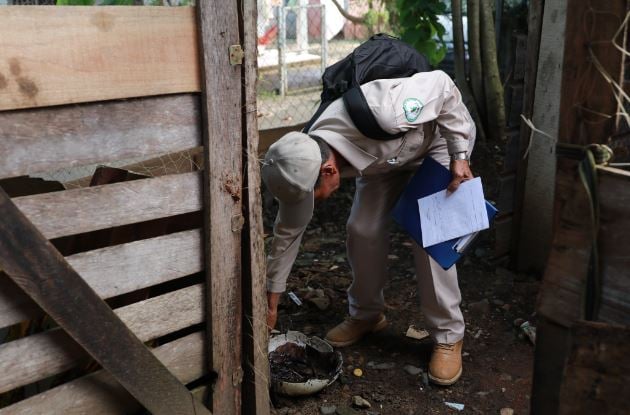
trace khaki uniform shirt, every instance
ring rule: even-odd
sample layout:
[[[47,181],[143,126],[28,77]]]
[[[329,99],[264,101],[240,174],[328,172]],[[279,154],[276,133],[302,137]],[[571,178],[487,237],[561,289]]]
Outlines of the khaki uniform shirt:
[[[367,138],[358,131],[348,114],[341,98],[331,103],[309,130],[309,134],[318,135],[343,157],[351,165],[340,172],[343,178],[384,174],[400,169],[413,170],[419,166],[426,151],[435,137],[445,137],[449,154],[469,150],[470,137],[474,138],[475,126],[457,88],[449,76],[440,70],[412,75],[406,78],[378,80],[363,84],[361,88],[378,123],[385,132],[392,133],[406,132],[401,138],[384,141]],[[296,257],[303,234],[313,215],[314,200],[312,193],[299,203],[290,205],[281,203],[274,227],[274,235],[267,261],[267,288],[269,292],[283,292],[286,288],[286,281]]]

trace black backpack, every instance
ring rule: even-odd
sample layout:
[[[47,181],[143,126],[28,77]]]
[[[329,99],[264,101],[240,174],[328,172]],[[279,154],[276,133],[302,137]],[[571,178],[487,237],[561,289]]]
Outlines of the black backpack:
[[[382,130],[369,108],[365,97],[360,88],[362,84],[379,79],[389,79],[407,77],[419,72],[431,71],[428,59],[411,46],[397,38],[381,33],[371,37],[342,60],[328,67],[322,76],[323,90],[321,97],[321,103],[317,111],[306,125],[303,131],[307,132],[331,102],[342,96],[348,113],[358,130],[367,137],[379,140],[387,140],[401,137],[405,133],[390,134]]]

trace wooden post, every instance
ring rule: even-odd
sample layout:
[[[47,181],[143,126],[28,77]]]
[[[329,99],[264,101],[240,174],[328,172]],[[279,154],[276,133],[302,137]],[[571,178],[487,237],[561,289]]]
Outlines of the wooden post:
[[[544,6],[545,0],[530,0],[528,14],[527,57],[526,61],[523,97],[522,113],[527,119],[531,119],[533,113],[536,83],[543,17]],[[520,239],[518,236],[521,229],[523,197],[527,171],[527,159],[521,159],[529,143],[530,129],[525,123],[521,121],[518,149],[518,156],[515,188],[514,193],[514,222],[512,227],[511,252],[511,263],[515,268],[518,263],[518,259]]]
[[[208,363],[217,376],[212,395],[212,412],[229,415],[241,413],[241,385],[243,374],[241,366],[242,333],[241,270],[241,232],[243,224],[242,207],[242,104],[241,65],[236,62],[230,63],[230,46],[240,45],[239,32],[238,3],[210,0],[197,3],[202,94],[203,138],[205,164],[204,175],[204,200],[207,307]]]
[[[4,191],[0,190],[0,266],[12,279],[78,343],[145,407],[154,414],[209,414],[208,410],[195,401],[184,385],[171,373],[157,359],[115,314],[111,309],[66,261],[63,257],[14,204]]]
[[[519,232],[518,269],[542,271],[546,262],[551,240],[552,216],[554,196],[556,160],[555,155],[555,146],[559,127],[558,120],[559,116],[562,79],[562,66],[564,55],[565,26],[568,0],[546,0],[544,11],[538,64],[533,121],[537,128],[545,132],[552,138],[539,134],[534,134],[528,157],[526,180],[523,192],[522,217]]]
[[[243,413],[262,415],[268,415],[270,406],[269,399],[269,372],[267,354],[268,338],[266,320],[267,307],[266,302],[266,273],[263,236],[260,167],[258,160],[259,140],[256,111],[256,98],[257,60],[256,51],[257,43],[256,32],[257,12],[255,0],[240,0],[239,10],[243,11],[242,22],[242,36],[244,40],[245,58],[243,69],[244,99],[245,105],[243,109],[243,148],[247,149],[244,170],[248,173],[244,179],[247,190],[244,194],[245,228],[243,235],[243,299],[244,307],[243,336],[244,356],[243,361],[245,377],[243,387]]]

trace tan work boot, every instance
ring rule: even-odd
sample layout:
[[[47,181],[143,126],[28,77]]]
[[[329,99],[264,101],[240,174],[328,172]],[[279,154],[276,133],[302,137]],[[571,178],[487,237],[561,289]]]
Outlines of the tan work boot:
[[[383,314],[379,314],[376,318],[368,320],[360,320],[349,317],[332,329],[326,334],[325,340],[331,345],[337,347],[343,347],[351,345],[357,342],[366,334],[379,331],[387,327],[387,320]]]
[[[458,342],[453,344],[448,344],[438,343],[434,345],[433,351],[429,365],[429,371],[428,376],[431,381],[439,385],[452,385],[459,379],[462,373],[462,361],[461,354],[463,339]]]

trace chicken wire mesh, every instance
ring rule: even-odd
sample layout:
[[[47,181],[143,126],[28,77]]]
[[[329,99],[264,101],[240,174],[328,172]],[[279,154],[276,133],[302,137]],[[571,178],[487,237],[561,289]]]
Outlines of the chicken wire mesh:
[[[332,0],[258,0],[258,127],[262,130],[298,125],[307,122],[318,107],[321,91],[321,77],[325,68],[342,59],[369,36],[365,26],[353,23],[344,17]],[[350,15],[359,16],[367,12],[369,6],[367,0],[336,0],[337,4]]]

